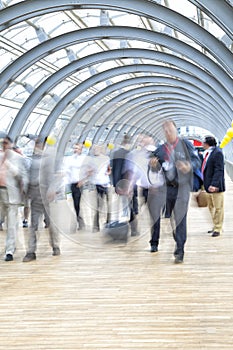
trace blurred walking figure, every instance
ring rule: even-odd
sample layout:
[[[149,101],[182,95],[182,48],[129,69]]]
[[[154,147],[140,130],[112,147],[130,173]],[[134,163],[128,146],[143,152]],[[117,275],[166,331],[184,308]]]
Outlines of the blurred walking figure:
[[[133,176],[135,180],[136,185],[140,192],[144,200],[144,203],[147,203],[148,193],[148,188],[150,187],[150,183],[147,176],[148,170],[148,163],[153,151],[156,149],[155,144],[153,137],[148,134],[142,134],[142,133],[137,136],[136,143],[137,147],[133,150],[130,153],[132,161],[133,169]]]
[[[66,168],[66,174],[67,182],[71,188],[72,197],[76,214],[78,225],[78,229],[81,230],[85,229],[85,223],[83,218],[80,214],[80,206],[83,188],[83,187],[93,173],[93,167],[91,166],[87,156],[82,153],[83,149],[83,143],[76,143],[73,147],[73,155],[67,159]]]
[[[96,193],[97,203],[96,209],[94,215],[94,220],[93,231],[100,231],[100,215],[104,208],[104,204],[106,204],[106,210],[107,210],[105,223],[108,223],[110,221],[109,206],[109,199],[110,177],[111,170],[110,163],[110,157],[106,155],[105,149],[104,145],[93,145],[94,165],[94,169],[93,180],[92,180],[96,187]]]
[[[213,228],[208,233],[212,233],[212,237],[216,237],[220,235],[222,231],[223,222],[224,218],[224,196],[225,188],[224,165],[224,157],[221,148],[217,147],[217,143],[214,137],[210,136],[206,136],[203,143],[204,153],[203,157],[202,170],[203,175],[204,187],[207,193],[207,204],[212,218],[213,224]]]
[[[178,134],[175,122],[172,120],[166,120],[163,124],[163,129],[166,140],[167,141],[156,149],[155,153],[155,157],[151,158],[150,163],[151,171],[160,172],[162,168],[165,177],[166,189],[166,209],[174,220],[173,235],[176,245],[174,253],[175,259],[175,263],[182,263],[184,256],[184,248],[187,237],[187,215],[190,193],[193,187],[193,171],[200,167],[200,160],[193,145],[187,140],[178,137]],[[157,213],[156,218],[157,220],[154,224],[154,228],[151,239],[151,251],[157,251],[159,241],[160,229],[160,219]],[[154,201],[154,210],[156,210],[156,201]],[[150,211],[152,214],[153,208],[152,206]],[[161,206],[161,202],[159,200],[159,206]],[[149,200],[148,200],[148,204],[150,207]]]
[[[122,220],[121,216],[125,217],[129,222],[131,230],[131,236],[135,236],[139,234],[138,231],[137,223],[138,205],[135,205],[135,201],[137,200],[137,195],[136,190],[134,186],[132,186],[133,182],[132,180],[133,174],[133,166],[132,161],[130,155],[131,143],[131,139],[129,135],[125,135],[122,141],[120,146],[117,150],[113,152],[111,161],[112,175],[112,182],[119,200],[118,212],[119,220]]]
[[[39,138],[35,140],[35,146],[30,168],[29,173],[29,184],[28,195],[30,199],[31,224],[30,228],[27,252],[22,262],[29,262],[36,259],[36,254],[38,237],[37,237],[39,226],[39,224],[43,214],[46,214],[46,218],[50,218],[49,200],[54,195],[50,193],[50,186],[52,186],[54,175],[54,157],[47,152],[46,153],[45,146],[46,138]],[[60,236],[58,231],[53,229],[53,225],[49,225],[49,242],[52,249],[52,255],[60,255]]]
[[[10,137],[6,136],[3,140],[2,145],[3,152],[0,153],[0,205],[1,215],[6,216],[7,220],[7,227],[6,246],[5,250],[6,254],[5,257],[5,261],[12,261],[13,257],[16,247],[16,242],[18,226],[18,209],[20,205],[22,205],[22,200],[23,195],[27,190],[28,179],[27,176],[26,167],[25,169],[23,158],[13,150],[13,141]]]
[[[24,215],[22,224],[23,228],[27,228],[28,227],[28,223],[30,210],[30,206],[29,202],[28,195],[27,193],[24,194],[23,203],[23,215]],[[13,148],[15,152],[16,152],[22,156],[24,161],[25,167],[28,174],[29,172],[30,167],[31,163],[31,159],[30,158],[25,156],[22,151],[19,147],[15,145]]]

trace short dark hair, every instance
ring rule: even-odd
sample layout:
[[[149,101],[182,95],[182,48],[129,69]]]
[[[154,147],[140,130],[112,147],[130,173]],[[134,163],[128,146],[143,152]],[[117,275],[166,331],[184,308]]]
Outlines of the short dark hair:
[[[204,139],[203,143],[205,143],[209,145],[210,146],[216,146],[217,144],[216,139],[212,136],[206,136]]]
[[[162,125],[163,127],[163,128],[168,124],[173,124],[176,129],[177,127],[177,126],[174,120],[170,118],[169,118],[165,120]]]
[[[125,134],[121,143],[123,145],[130,144],[131,140],[131,139],[130,135],[126,134]]]
[[[3,138],[11,143],[13,143],[13,141],[10,136],[8,136],[8,135]]]

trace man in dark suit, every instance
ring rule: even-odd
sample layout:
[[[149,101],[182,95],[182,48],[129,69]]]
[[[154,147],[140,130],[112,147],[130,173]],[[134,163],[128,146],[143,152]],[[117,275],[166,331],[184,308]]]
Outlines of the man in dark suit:
[[[137,191],[136,185],[131,189],[131,185],[133,173],[133,169],[132,162],[130,158],[131,139],[129,135],[124,135],[121,145],[117,150],[113,152],[111,159],[111,167],[112,183],[115,189],[115,191],[119,196],[122,205],[123,211],[123,216],[129,216],[129,222],[131,230],[131,236],[136,236],[139,234],[138,229],[137,216],[138,212]],[[120,219],[120,212],[119,217]]]
[[[206,136],[204,140],[203,145],[205,151],[202,166],[203,179],[204,183],[204,187],[207,193],[207,204],[212,218],[213,224],[213,229],[208,232],[212,233],[212,237],[216,237],[220,235],[222,231],[223,222],[224,216],[224,195],[225,189],[224,166],[224,158],[223,154],[221,150],[217,145],[215,138],[212,136]]]
[[[178,133],[176,125],[173,120],[169,119],[163,122],[163,130],[166,140],[166,142],[157,148],[154,155],[149,162],[150,170],[156,172],[162,169],[165,179],[165,188],[166,194],[164,197],[164,191],[161,186],[160,190],[154,191],[153,187],[149,189],[148,200],[149,211],[153,220],[152,236],[150,241],[151,247],[151,252],[157,252],[158,248],[160,232],[160,217],[159,213],[162,208],[163,201],[161,200],[166,198],[166,209],[171,219],[173,230],[173,236],[176,243],[174,254],[175,258],[174,262],[178,264],[183,262],[184,256],[184,248],[187,237],[187,215],[190,193],[193,186],[193,171],[200,167],[201,162],[192,144],[188,140],[178,137]]]

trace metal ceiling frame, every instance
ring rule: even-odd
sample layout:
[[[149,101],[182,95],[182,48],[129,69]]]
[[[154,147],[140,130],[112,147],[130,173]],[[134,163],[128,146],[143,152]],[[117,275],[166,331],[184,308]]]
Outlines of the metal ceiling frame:
[[[178,106],[181,102],[184,104],[189,100],[189,104],[200,106],[200,99],[192,97],[185,96],[185,100],[179,95],[169,94],[163,93],[165,92],[158,93],[154,96],[156,100],[151,101],[152,95],[153,97],[154,86],[150,85],[147,90],[151,89],[151,94],[145,95],[141,95],[122,104],[117,108],[115,110],[111,109],[108,111],[109,117],[107,117],[107,123],[115,122],[114,121],[116,114],[118,119],[116,124],[117,126],[112,126],[109,134],[111,139],[111,130],[114,134],[114,128],[115,128],[119,125],[126,123],[127,124],[132,124],[133,119],[138,120],[137,115],[138,114],[137,110],[142,107],[151,107],[151,105],[160,106],[160,104],[164,104],[164,107],[168,106],[169,108],[172,103],[175,107],[176,103]],[[134,96],[140,93],[146,92],[146,87],[140,88],[133,89],[124,93],[120,96],[123,100],[125,96],[127,97]],[[98,140],[106,125],[105,122],[102,127],[100,127],[95,136],[93,140]],[[214,111],[210,107],[208,102],[204,102],[205,108],[202,103],[201,109],[202,108],[208,112],[211,110]],[[134,106],[127,112],[127,104]],[[113,99],[117,103],[119,100],[119,95]],[[129,112],[132,117],[131,119],[127,119]],[[101,113],[106,115],[106,109]],[[146,102],[143,104],[140,103],[145,100]],[[98,115],[101,108],[96,114]]]
[[[179,69],[153,65],[159,74],[178,74],[178,79],[170,78],[160,78],[160,82],[167,80],[167,84],[174,83],[179,96],[188,99],[183,90],[190,90],[190,97],[199,96],[200,103],[203,107],[208,105],[209,110],[217,112],[217,118],[212,125],[223,124],[223,128],[217,131],[219,135],[232,117],[232,97],[233,91],[232,70],[232,54],[224,44],[196,23],[174,11],[155,2],[146,0],[136,0],[132,1],[120,0],[72,0],[27,0],[1,10],[0,25],[0,30],[5,30],[16,24],[39,15],[60,11],[84,9],[99,9],[114,10],[139,15],[162,23],[185,35],[202,47],[214,57],[216,62],[193,47],[163,33],[159,33],[139,28],[120,26],[104,26],[82,29],[61,35],[42,43],[21,56],[2,71],[0,78],[0,94],[4,92],[17,77],[25,70],[45,57],[59,50],[78,43],[106,39],[119,39],[143,41],[169,48],[174,52],[183,55],[184,59],[172,55],[145,49],[137,49],[111,50],[95,54],[73,62],[53,74],[43,82],[37,88],[25,102],[16,117],[8,133],[15,138],[20,132],[29,115],[46,94],[69,75],[85,68],[107,60],[130,58],[136,57],[158,61],[173,65]],[[99,82],[104,82],[107,77],[114,77],[114,73],[124,74],[127,68],[119,67],[118,71],[114,69],[102,72],[93,76],[73,89],[60,100],[50,114],[42,127],[41,132],[50,132],[57,119],[64,109],[73,99],[78,97],[85,88],[93,86]],[[203,11],[232,38],[232,26],[231,7],[226,1],[222,1],[220,6],[218,0],[188,0]],[[59,153],[65,151],[65,147],[76,124],[86,107],[95,104],[98,99],[110,98],[111,91],[120,86],[126,87],[130,79],[126,79],[122,84],[113,84],[112,89],[108,87],[92,96],[82,105],[72,118],[63,132],[58,149]],[[200,119],[202,126],[205,120],[199,117],[208,115],[207,110],[205,115],[195,106],[190,104],[189,115],[191,120]],[[182,120],[182,112],[186,110],[177,104],[175,110],[178,119]],[[142,72],[142,66],[134,64],[130,73]],[[164,106],[165,116],[172,114],[168,101]],[[146,125],[145,119],[140,117],[137,121],[138,125],[142,124]],[[94,115],[94,121],[88,125],[89,129],[94,123],[101,108]],[[118,95],[118,100],[122,103],[123,93]],[[113,117],[106,117],[107,122],[114,121]],[[169,90],[173,91],[173,86],[164,85]],[[160,92],[166,102],[166,95]],[[189,83],[184,77],[190,77]],[[142,88],[146,94],[147,87]],[[138,78],[134,78],[135,86]],[[186,73],[179,71],[180,67]],[[144,98],[150,98],[148,93]],[[204,101],[206,96],[208,103]],[[151,68],[150,72],[155,73]],[[156,77],[158,82],[160,77]],[[210,115],[208,120],[212,120]]]
[[[100,91],[100,92],[93,96],[80,107],[66,127],[62,134],[62,136],[58,147],[59,153],[63,153],[65,150],[66,145],[68,142],[69,138],[77,123],[78,118],[97,102],[105,96],[105,91]],[[159,85],[154,88],[154,89],[158,90],[158,92],[162,90],[160,89],[166,88],[166,91],[173,91],[177,93],[178,93],[179,90],[181,97],[183,94],[184,98],[188,96],[194,98],[195,96],[199,96],[199,101],[201,96],[196,94],[198,93],[194,93],[190,88],[190,90],[179,88],[176,86]],[[136,84],[136,81],[140,82],[153,80],[153,77],[149,77],[145,76],[147,77],[134,78],[130,80],[134,80]],[[123,86],[127,86],[127,80],[117,83],[117,85],[118,89]],[[91,123],[88,123],[88,128],[89,128]],[[202,97],[202,102],[204,99],[202,95]],[[110,90],[110,87],[105,88],[109,88]]]
[[[155,2],[146,0],[136,0],[132,1],[122,0],[27,0],[14,5],[13,5],[2,10],[0,22],[0,31],[13,25],[39,15],[46,14],[53,12],[88,8],[124,11],[125,12],[139,15],[162,23],[178,31],[187,36],[210,52],[231,75],[233,73],[232,64],[232,59],[230,51],[226,48],[224,44],[217,39],[212,35],[197,24],[189,19],[174,11]],[[105,37],[108,37],[107,32]]]
[[[43,57],[48,53],[50,53],[59,48],[63,48],[69,46],[73,42],[77,42],[88,39],[91,40],[103,37],[108,29],[112,37],[122,37],[122,27],[110,27],[106,28],[100,27],[98,28],[89,28],[62,35],[53,39],[51,39],[39,45],[20,57],[3,71],[0,78],[0,86],[2,86],[1,92],[7,84],[5,82],[12,78],[12,73],[16,77],[25,69]],[[206,67],[215,79],[225,83],[228,92],[233,91],[230,87],[233,87],[232,81],[226,73],[216,64],[197,50],[192,48],[186,44],[179,42],[179,40],[172,38],[160,33],[156,33],[141,29],[128,27],[124,27],[124,36],[135,38],[135,36],[139,39],[151,42],[160,42],[163,46],[173,47],[173,45],[186,56],[190,58],[195,54],[195,57],[199,57],[202,62],[202,66]],[[22,124],[22,120],[17,120],[16,118],[10,131],[11,133],[16,134],[14,130],[14,126],[17,122]],[[123,53],[127,50],[123,50],[121,58],[128,56]],[[77,41],[77,33],[79,38]]]

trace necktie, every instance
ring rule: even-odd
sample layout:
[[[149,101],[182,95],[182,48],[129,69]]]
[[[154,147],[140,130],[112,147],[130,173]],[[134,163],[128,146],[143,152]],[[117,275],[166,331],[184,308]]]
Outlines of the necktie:
[[[205,167],[207,159],[209,153],[208,151],[205,155],[202,165],[201,170],[202,174],[203,174]]]

